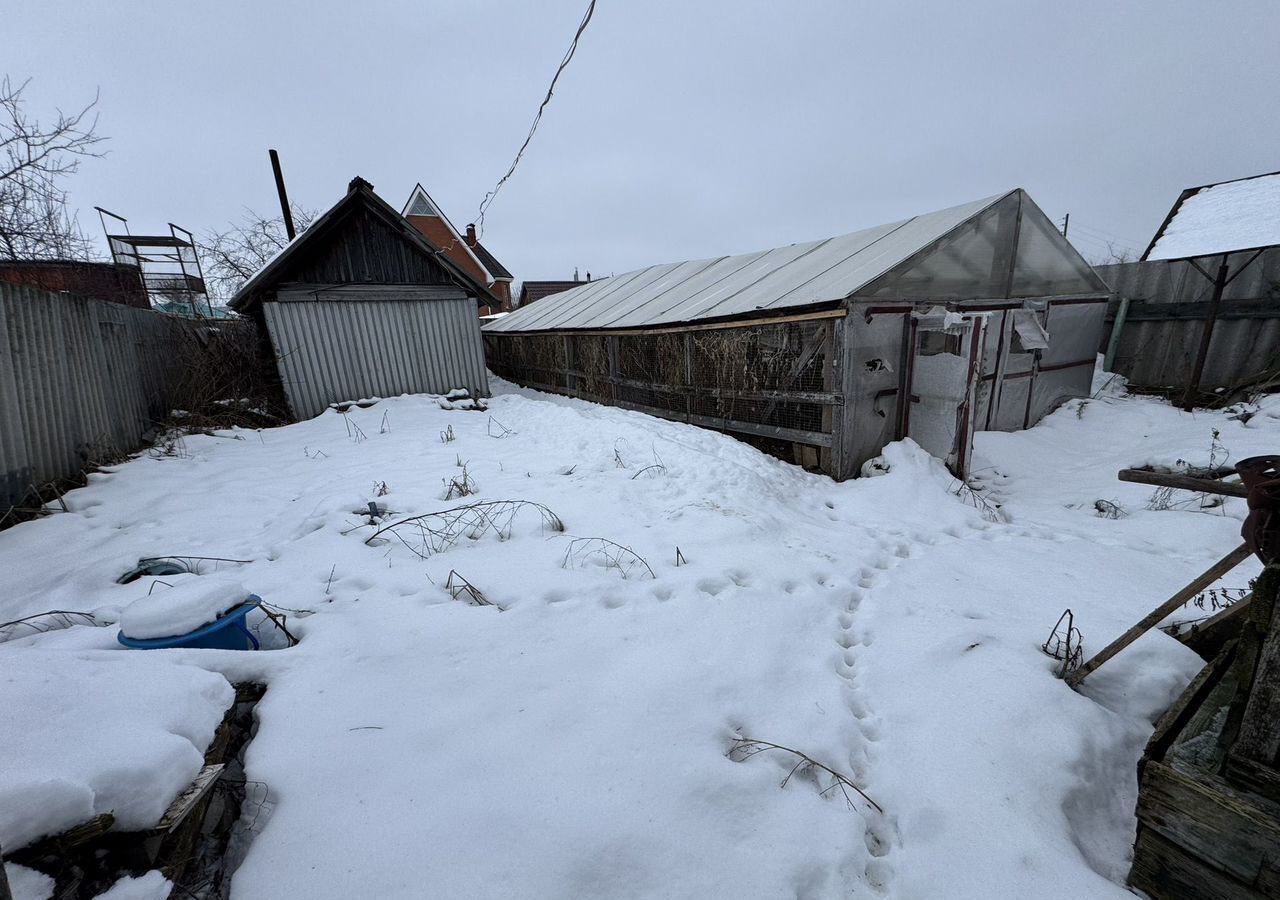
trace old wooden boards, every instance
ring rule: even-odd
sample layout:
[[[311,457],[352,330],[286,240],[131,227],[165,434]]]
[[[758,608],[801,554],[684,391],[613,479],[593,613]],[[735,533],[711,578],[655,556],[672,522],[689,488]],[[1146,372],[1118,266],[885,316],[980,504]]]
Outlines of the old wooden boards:
[[[1280,567],[1268,566],[1258,580],[1239,639],[1229,642],[1182,694],[1158,724],[1139,767],[1138,832],[1129,883],[1157,900],[1250,900],[1280,897],[1280,615],[1276,611],[1280,582]]]

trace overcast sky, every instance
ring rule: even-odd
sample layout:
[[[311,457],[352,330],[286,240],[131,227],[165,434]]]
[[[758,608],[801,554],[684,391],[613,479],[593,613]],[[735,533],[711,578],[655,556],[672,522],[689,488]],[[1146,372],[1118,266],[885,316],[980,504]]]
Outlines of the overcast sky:
[[[844,233],[1023,186],[1055,221],[1070,211],[1072,239],[1091,260],[1106,254],[1105,240],[1140,253],[1182,187],[1280,169],[1280,2],[1239,0],[879,2],[699,0],[598,0],[596,14],[517,173],[492,203],[483,242],[520,280],[618,273],[649,264],[753,250]],[[28,94],[33,114],[80,104],[100,90],[100,133],[110,137],[108,157],[86,161],[70,187],[83,225],[97,236],[96,204],[128,217],[135,233],[162,230],[169,220],[199,232],[234,220],[245,209],[278,212],[267,148],[280,150],[292,200],[320,210],[340,199],[351,176],[362,175],[397,209],[419,180],[461,229],[510,162],[586,7],[586,0],[451,2],[420,0],[97,3],[15,0],[4,11],[0,59],[11,78],[33,78]]]

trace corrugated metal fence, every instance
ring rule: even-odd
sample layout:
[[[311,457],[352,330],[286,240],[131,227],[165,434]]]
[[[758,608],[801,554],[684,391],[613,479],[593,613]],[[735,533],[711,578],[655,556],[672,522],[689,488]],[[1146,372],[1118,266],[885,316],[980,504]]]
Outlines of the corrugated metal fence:
[[[484,353],[475,301],[454,290],[444,292],[428,287],[346,286],[327,290],[319,300],[312,291],[280,292],[279,299],[262,305],[290,409],[297,418],[308,418],[323,412],[332,402],[373,397],[391,397],[406,393],[444,393],[454,388],[465,388],[478,397],[489,396]]]
[[[173,391],[190,364],[192,348],[201,346],[210,329],[246,329],[253,325],[240,322],[198,322],[105,302],[0,282],[0,512],[17,503],[35,487],[60,478],[71,477],[94,465],[137,449],[155,417],[168,412]]]
[[[1112,368],[1136,385],[1151,387],[1185,387],[1192,373],[1214,284],[1186,261],[1128,263],[1096,267],[1117,295],[1108,312],[1108,338],[1123,297],[1129,301]],[[1280,366],[1280,247],[1265,251],[1226,287],[1201,382],[1202,390],[1234,386]],[[1195,260],[1210,276],[1216,273],[1221,257],[1208,257]],[[1232,274],[1253,254],[1233,253],[1228,259]]]

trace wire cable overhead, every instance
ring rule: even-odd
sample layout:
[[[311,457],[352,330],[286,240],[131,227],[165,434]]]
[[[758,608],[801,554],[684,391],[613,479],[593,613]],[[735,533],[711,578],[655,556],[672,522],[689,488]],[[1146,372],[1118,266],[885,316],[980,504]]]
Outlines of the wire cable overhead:
[[[505,174],[499,179],[494,188],[486,194],[479,208],[479,214],[476,225],[478,236],[483,234],[483,227],[486,211],[502,187],[514,173],[533,137],[539,125],[545,110],[551,100],[558,80],[575,54],[581,38],[592,18],[597,0],[590,0],[588,7],[575,33],[572,41],[555,72],[544,98],[539,106],[528,133]]]

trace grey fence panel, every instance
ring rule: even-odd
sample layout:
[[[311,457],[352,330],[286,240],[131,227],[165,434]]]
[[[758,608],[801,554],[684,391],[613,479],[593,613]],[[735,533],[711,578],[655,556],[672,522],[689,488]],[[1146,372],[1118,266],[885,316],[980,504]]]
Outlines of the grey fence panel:
[[[35,487],[57,479],[72,477],[94,464],[138,449],[154,418],[167,412],[191,343],[212,326],[207,322],[183,320],[157,312],[0,282],[0,512],[17,503]],[[216,328],[252,328],[249,323],[220,322]]]
[[[475,303],[468,299],[370,299],[297,300],[265,303],[263,309],[289,405],[294,415],[304,419],[321,413],[333,402],[406,393],[441,393],[464,386],[475,396],[489,395],[482,342]]]
[[[1186,261],[1129,263],[1098,267],[1098,271],[1117,293],[1110,309],[1102,350],[1107,346],[1122,298],[1129,302],[1112,368],[1138,386],[1178,388],[1188,383],[1197,356],[1203,328],[1214,284]],[[1239,272],[1226,287],[1201,380],[1202,391],[1233,387],[1280,366],[1280,248],[1269,248],[1249,264],[1252,254],[1234,253],[1227,258],[1231,273]],[[1216,275],[1221,257],[1206,257],[1195,260],[1209,275]]]

